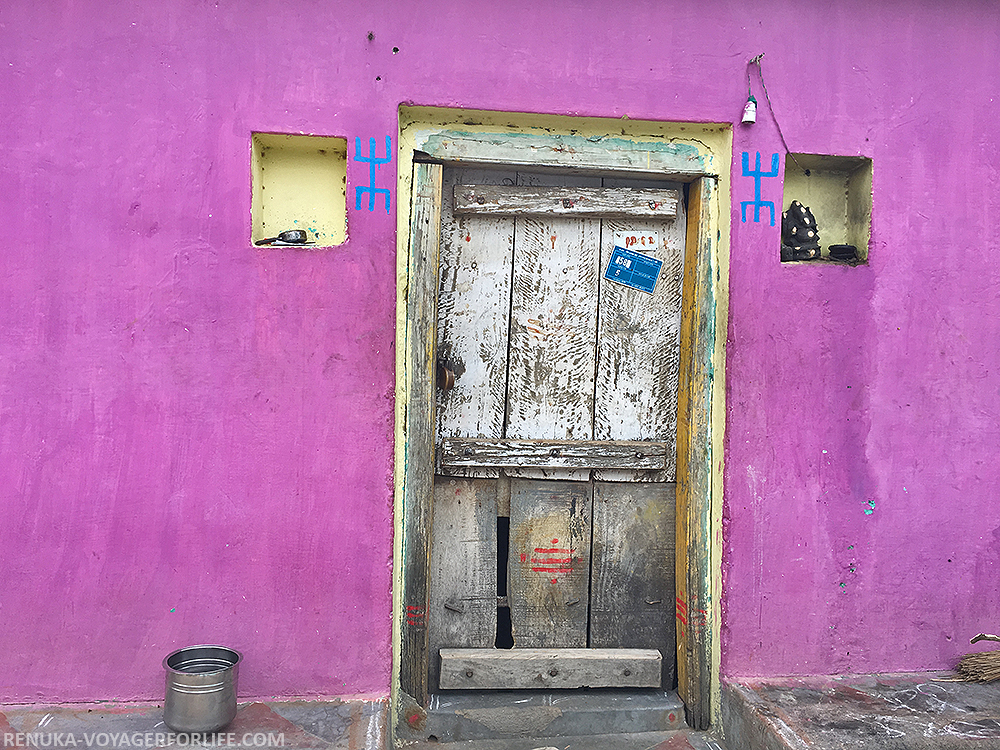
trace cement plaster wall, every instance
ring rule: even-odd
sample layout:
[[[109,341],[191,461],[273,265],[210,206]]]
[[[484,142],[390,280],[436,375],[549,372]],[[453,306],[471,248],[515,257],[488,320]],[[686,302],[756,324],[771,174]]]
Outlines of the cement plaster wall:
[[[131,2],[15,1],[0,6],[0,176],[5,238],[0,293],[0,633],[0,701],[154,699],[162,693],[159,659],[175,646],[218,640],[247,652],[241,692],[247,696],[385,694],[390,681],[395,206],[354,202],[356,187],[394,188],[395,160],[369,172],[368,139],[396,138],[400,103],[670,121],[738,122],[746,96],[746,60],[763,51],[765,80],[792,151],[869,156],[875,161],[874,214],[869,266],[855,268],[778,265],[776,226],[740,217],[739,202],[754,199],[754,180],[741,175],[741,152],[784,152],[764,99],[756,126],[734,128],[722,668],[728,675],[938,668],[950,665],[970,634],[997,626],[1000,511],[991,495],[1000,478],[995,452],[1000,383],[994,360],[1000,333],[993,224],[1000,192],[995,75],[1000,63],[1000,21],[989,3],[748,3],[572,2],[247,2],[234,6],[202,0]],[[249,143],[252,131],[332,134],[348,140],[348,242],[316,253],[250,246]],[[781,178],[761,178],[761,198],[781,205]]]

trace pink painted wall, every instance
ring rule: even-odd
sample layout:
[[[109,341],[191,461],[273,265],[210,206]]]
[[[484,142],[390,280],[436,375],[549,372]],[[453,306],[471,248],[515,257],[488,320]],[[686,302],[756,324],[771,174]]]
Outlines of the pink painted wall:
[[[368,184],[367,164],[348,162],[349,242],[318,253],[249,247],[249,140],[251,131],[310,132],[354,139],[396,137],[399,103],[663,120],[738,122],[746,92],[745,62],[763,51],[765,79],[792,150],[871,156],[875,165],[872,261],[864,268],[781,267],[776,261],[777,228],[733,215],[726,455],[723,669],[727,675],[948,667],[973,633],[997,628],[1000,515],[994,496],[1000,389],[995,217],[1000,193],[995,75],[1000,59],[1000,21],[987,3],[844,3],[621,2],[611,14],[603,2],[328,3],[257,0],[234,6],[198,0],[133,4],[37,0],[0,6],[0,173],[4,242],[0,303],[0,701],[155,699],[162,694],[160,660],[170,649],[195,642],[220,641],[246,651],[240,691],[245,696],[386,693],[390,680],[395,212],[354,208],[354,187]],[[753,196],[753,183],[739,174],[741,151],[781,152],[780,141],[763,101],[758,125],[734,129],[733,204]],[[763,197],[781,204],[780,178],[762,181]],[[395,162],[378,172],[379,188],[395,183]]]

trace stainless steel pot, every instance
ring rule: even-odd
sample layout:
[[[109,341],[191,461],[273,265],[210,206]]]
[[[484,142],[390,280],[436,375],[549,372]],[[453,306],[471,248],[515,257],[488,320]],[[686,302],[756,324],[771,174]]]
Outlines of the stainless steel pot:
[[[166,689],[164,709],[164,722],[172,730],[182,733],[206,733],[218,731],[228,725],[236,715],[236,706],[238,667],[243,655],[239,652],[226,647],[210,645],[200,645],[178,649],[163,659],[163,666],[166,672]]]

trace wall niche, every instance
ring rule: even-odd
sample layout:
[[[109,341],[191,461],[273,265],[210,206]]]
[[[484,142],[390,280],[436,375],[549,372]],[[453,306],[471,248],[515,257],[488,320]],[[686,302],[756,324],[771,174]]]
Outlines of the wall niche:
[[[781,258],[783,262],[796,261],[812,262],[825,261],[855,265],[867,262],[871,230],[873,165],[871,159],[866,157],[807,154],[788,154],[785,160],[783,196],[783,214],[790,212],[797,221],[783,220]],[[802,239],[813,216],[813,230],[818,233],[819,248],[813,252],[806,247],[796,251],[795,247],[808,246],[809,242],[800,243],[795,237]],[[812,213],[810,217],[803,208]]]
[[[347,143],[345,138],[320,136],[265,133],[253,133],[251,146],[252,202],[252,240],[255,244],[291,230],[304,230],[308,239],[307,247],[328,247],[345,243],[347,233],[346,188]]]

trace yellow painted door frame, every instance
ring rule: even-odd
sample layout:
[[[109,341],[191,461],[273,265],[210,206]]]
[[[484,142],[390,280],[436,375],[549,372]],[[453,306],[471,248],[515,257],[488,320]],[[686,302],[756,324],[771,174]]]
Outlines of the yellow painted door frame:
[[[677,446],[677,644],[679,693],[686,706],[690,726],[707,728],[718,700],[718,616],[722,433],[724,424],[723,338],[717,334],[725,329],[728,244],[728,183],[732,135],[727,126],[659,123],[411,108],[401,111],[397,286],[396,533],[394,608],[393,732],[396,737],[419,737],[429,697],[427,610],[434,457],[436,302],[443,164],[531,169],[548,168],[585,173],[664,179],[688,183],[688,221],[685,260]]]

